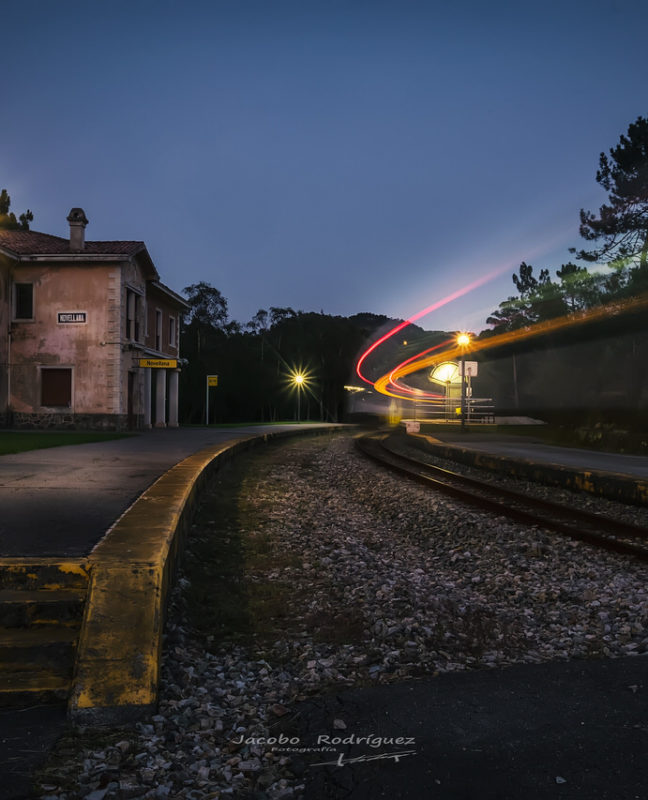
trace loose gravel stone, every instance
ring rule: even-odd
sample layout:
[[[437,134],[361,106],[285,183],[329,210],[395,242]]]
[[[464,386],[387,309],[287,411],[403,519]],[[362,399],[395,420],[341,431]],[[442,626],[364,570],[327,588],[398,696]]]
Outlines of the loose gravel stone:
[[[276,721],[289,714],[294,701],[335,686],[386,684],[428,674],[556,660],[637,655],[648,652],[648,593],[645,564],[473,509],[383,471],[356,452],[348,436],[297,440],[249,457],[237,500],[241,511],[237,527],[200,514],[187,543],[188,564],[196,542],[210,536],[235,543],[243,537],[270,543],[267,561],[246,570],[239,579],[248,585],[289,585],[293,599],[272,642],[199,635],[187,610],[188,576],[181,576],[172,594],[165,643],[158,713],[148,722],[121,733],[115,744],[65,759],[46,775],[51,800],[141,798],[253,798],[272,800],[303,797],[303,784],[292,768],[291,758],[277,747]],[[214,491],[232,492],[226,469]],[[645,519],[645,510],[623,508],[624,518]],[[583,504],[610,512],[610,504],[588,497]],[[556,498],[556,490],[533,485],[532,491]],[[51,789],[55,773],[64,787],[76,787]],[[342,732],[349,720],[337,720],[333,726]]]

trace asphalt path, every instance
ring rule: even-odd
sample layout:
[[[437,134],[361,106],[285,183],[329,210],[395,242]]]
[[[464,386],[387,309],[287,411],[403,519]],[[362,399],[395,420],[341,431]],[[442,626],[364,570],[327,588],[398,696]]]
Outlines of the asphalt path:
[[[258,425],[232,428],[192,428],[158,429],[117,440],[36,450],[0,457],[0,557],[77,557],[87,555],[117,518],[131,505],[133,501],[161,475],[181,460],[207,446],[264,433],[296,429],[295,425]],[[301,424],[302,429],[319,425]]]
[[[5,800],[34,800],[38,796],[33,791],[33,777],[36,770],[42,767],[51,749],[57,741],[68,729],[65,704],[40,705],[24,708],[0,708],[0,779],[1,783],[0,796]]]
[[[297,772],[303,777],[307,800],[420,800],[645,800],[648,796],[648,709],[647,656],[523,665],[506,668],[442,674],[437,677],[387,686],[350,689],[310,699],[298,704],[285,730]]]
[[[441,443],[520,460],[528,460],[543,464],[562,466],[579,470],[594,470],[630,476],[636,478],[648,478],[648,460],[647,456],[603,452],[579,448],[552,446],[525,436],[492,435],[469,431],[465,432],[432,434]]]

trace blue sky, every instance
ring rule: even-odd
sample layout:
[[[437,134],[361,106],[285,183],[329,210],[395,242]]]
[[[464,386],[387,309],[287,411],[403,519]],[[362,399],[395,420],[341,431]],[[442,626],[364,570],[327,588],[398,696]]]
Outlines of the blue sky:
[[[70,1],[15,3],[2,9],[3,71],[0,187],[9,191],[16,214],[29,207],[36,217],[31,228],[66,237],[69,208],[83,206],[89,221],[87,239],[144,239],[165,283],[177,290],[204,279],[226,296],[232,317],[246,323],[260,307],[281,306],[346,315],[366,310],[403,318],[493,271],[500,277],[420,321],[425,328],[482,329],[486,315],[515,290],[510,277],[521,261],[555,269],[569,259],[568,246],[580,246],[577,215],[581,207],[595,209],[606,199],[594,180],[600,151],[609,149],[637,116],[648,116],[648,5],[642,0],[444,2],[407,0],[172,2]]]

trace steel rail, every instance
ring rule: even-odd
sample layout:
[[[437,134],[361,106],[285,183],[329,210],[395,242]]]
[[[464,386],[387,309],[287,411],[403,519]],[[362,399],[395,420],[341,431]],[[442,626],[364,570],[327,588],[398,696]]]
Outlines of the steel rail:
[[[396,452],[385,443],[385,435],[370,434],[356,439],[356,445],[364,454],[385,466],[423,484],[500,516],[506,516],[529,525],[550,529],[588,543],[614,551],[648,560],[648,546],[643,547],[615,537],[648,539],[647,529],[564,505],[536,498],[463,475]]]
[[[407,459],[416,464],[424,466],[431,474],[447,477],[462,485],[489,493],[494,489],[500,497],[522,505],[544,510],[569,524],[577,523],[590,527],[596,531],[600,531],[602,524],[605,529],[604,533],[619,536],[648,539],[648,529],[600,514],[572,507],[542,498],[533,497],[511,489],[464,475],[446,468],[440,467],[422,459],[415,459],[400,452],[393,445],[399,443],[398,439],[390,438],[382,441],[382,447],[394,455]]]

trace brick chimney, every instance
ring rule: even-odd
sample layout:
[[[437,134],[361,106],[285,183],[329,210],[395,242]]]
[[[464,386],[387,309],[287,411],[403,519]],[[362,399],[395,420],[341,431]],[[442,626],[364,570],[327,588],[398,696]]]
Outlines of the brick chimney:
[[[79,252],[84,250],[85,246],[85,226],[89,223],[82,208],[72,208],[67,218],[70,226],[70,250],[74,252]]]

